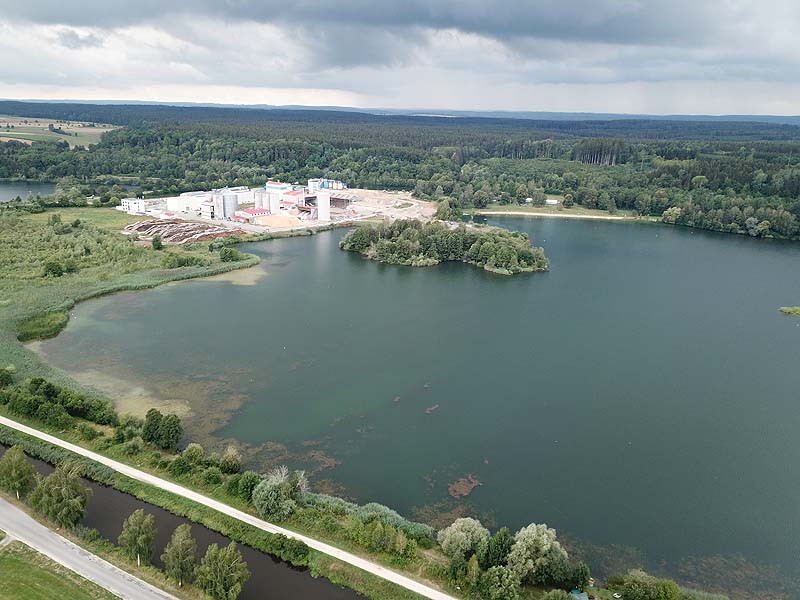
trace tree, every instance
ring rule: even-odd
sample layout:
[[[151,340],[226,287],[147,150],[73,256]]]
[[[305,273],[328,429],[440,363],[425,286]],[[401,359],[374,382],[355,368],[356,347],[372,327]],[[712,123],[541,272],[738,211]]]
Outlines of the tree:
[[[590,571],[588,566],[583,561],[579,561],[573,569],[572,580],[574,587],[581,591],[585,590],[589,584],[590,576]]]
[[[137,566],[141,566],[142,560],[149,562],[153,552],[153,543],[155,538],[156,530],[154,526],[154,518],[152,514],[145,514],[142,509],[138,509],[131,514],[124,522],[122,531],[118,539],[118,543],[123,550],[131,559],[135,558],[137,562]]]
[[[288,481],[276,482],[270,478],[266,478],[259,483],[253,491],[252,498],[253,503],[258,512],[263,518],[268,519],[281,521],[286,519],[293,513],[297,503],[291,497],[291,491]]]
[[[442,548],[443,552],[450,558],[460,557],[464,559],[476,551],[480,543],[488,540],[490,536],[489,531],[481,525],[478,520],[471,518],[459,518],[452,524],[438,533],[437,539]]]
[[[515,575],[519,581],[523,582],[536,576],[539,569],[543,567],[554,553],[562,553],[566,559],[566,553],[556,539],[556,533],[554,529],[549,528],[544,524],[532,524],[516,532],[515,541],[508,555],[508,566]]]
[[[151,245],[154,250],[159,250],[163,249],[163,245],[162,240],[160,235],[154,235],[151,241]]]
[[[160,446],[160,432],[159,432],[163,418],[162,414],[159,410],[152,408],[147,411],[142,431],[142,437],[145,442],[158,446]]]
[[[35,484],[36,474],[34,467],[28,461],[23,450],[20,446],[14,446],[7,450],[0,461],[0,487],[8,491],[13,491],[16,495],[17,499],[28,494]]]
[[[239,595],[245,582],[249,579],[250,574],[240,552],[236,548],[236,544],[232,542],[225,548],[221,550],[217,544],[211,544],[196,571],[196,582],[200,588],[215,600],[235,600]]]
[[[471,588],[475,589],[480,582],[481,570],[476,554],[473,554],[467,563],[466,572],[466,579],[467,583]]]
[[[495,566],[505,566],[508,555],[514,543],[514,538],[507,527],[503,527],[489,540],[486,558],[486,564],[482,566],[486,569]]]
[[[239,497],[246,501],[251,501],[254,490],[263,478],[263,476],[253,471],[245,471],[241,476],[238,482],[238,493]]]
[[[11,372],[6,368],[2,368],[0,371],[0,389],[9,386],[13,381],[13,377]]]
[[[180,587],[184,582],[192,583],[197,561],[197,544],[191,533],[191,525],[183,524],[176,528],[162,554],[161,559],[165,566],[165,571],[168,576],[177,582]]]
[[[168,414],[163,417],[159,429],[158,439],[160,448],[167,450],[171,450],[175,448],[182,437],[184,432],[180,419],[176,414]]]
[[[508,568],[500,566],[495,566],[486,571],[481,578],[481,585],[482,597],[486,600],[517,600],[519,597],[519,582],[514,575]]]
[[[31,506],[39,513],[63,527],[73,527],[85,517],[86,505],[91,494],[91,490],[83,485],[81,478],[81,470],[79,464],[68,462],[60,464],[48,477],[41,481],[31,494],[30,499]]]
[[[673,581],[654,577],[641,570],[632,570],[624,577],[622,586],[620,591],[622,596],[627,600],[680,600],[681,596],[680,590],[677,584]]]

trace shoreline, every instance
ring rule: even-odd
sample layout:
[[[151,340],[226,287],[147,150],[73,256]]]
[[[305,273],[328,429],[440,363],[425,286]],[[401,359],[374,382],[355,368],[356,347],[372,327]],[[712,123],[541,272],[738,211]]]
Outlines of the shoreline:
[[[616,215],[571,214],[544,212],[501,210],[477,210],[474,214],[485,216],[499,215],[500,216],[514,216],[543,217],[577,219],[601,220],[620,221],[638,221],[642,220],[641,218]]]

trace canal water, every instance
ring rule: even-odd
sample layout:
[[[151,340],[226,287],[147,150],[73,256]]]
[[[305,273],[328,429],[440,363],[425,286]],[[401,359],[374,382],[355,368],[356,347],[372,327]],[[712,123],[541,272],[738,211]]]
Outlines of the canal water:
[[[160,557],[176,526],[187,523],[191,525],[193,535],[197,541],[198,559],[204,555],[208,546],[214,543],[221,547],[227,546],[232,540],[203,526],[141,501],[132,496],[90,480],[84,480],[84,484],[93,491],[87,506],[87,515],[82,524],[87,527],[97,529],[101,537],[115,542],[121,532],[124,519],[136,510],[141,509],[153,515],[156,529],[155,550],[152,562],[160,568],[164,568]],[[236,544],[250,570],[250,578],[245,584],[239,600],[292,600],[300,598],[312,600],[355,600],[363,597],[352,591],[334,585],[325,578],[312,578],[307,569],[298,568],[243,544]],[[29,458],[39,473],[46,477],[54,468],[46,462]],[[0,457],[7,449],[0,445]]]
[[[651,224],[495,217],[491,223],[527,232],[551,259],[551,272],[503,278],[462,263],[418,269],[378,264],[338,249],[342,231],[244,246],[264,259],[260,266],[231,278],[186,282],[141,292],[118,294],[79,304],[63,334],[38,346],[47,361],[115,397],[123,409],[144,412],[150,404],[185,412],[189,437],[217,450],[232,439],[243,445],[249,466],[263,468],[283,462],[310,470],[313,485],[365,502],[377,500],[411,517],[441,525],[462,514],[475,514],[492,527],[545,522],[586,549],[592,565],[609,565],[616,558],[656,567],[689,581],[800,581],[800,408],[797,392],[800,387],[800,320],[779,314],[779,306],[800,304],[800,245]]]

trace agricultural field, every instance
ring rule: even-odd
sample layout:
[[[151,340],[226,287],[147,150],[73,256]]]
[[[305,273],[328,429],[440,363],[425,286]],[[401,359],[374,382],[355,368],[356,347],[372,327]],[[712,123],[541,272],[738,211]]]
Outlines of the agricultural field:
[[[99,143],[102,134],[113,129],[111,125],[96,123],[0,115],[0,141],[10,141],[15,140],[30,143],[37,141],[67,141],[71,147],[81,146],[86,147],[93,144]]]

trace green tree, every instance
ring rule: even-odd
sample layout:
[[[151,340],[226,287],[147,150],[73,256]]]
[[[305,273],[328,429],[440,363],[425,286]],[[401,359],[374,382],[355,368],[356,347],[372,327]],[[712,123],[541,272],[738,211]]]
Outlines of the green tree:
[[[481,579],[481,585],[482,597],[486,600],[518,600],[520,591],[519,582],[513,574],[508,568],[500,566],[495,566],[487,570],[483,575]]]
[[[0,461],[0,487],[8,491],[14,492],[18,500],[23,496],[27,495],[34,486],[36,479],[36,473],[34,468],[26,458],[24,451],[20,446],[14,446],[7,450]]]
[[[160,447],[160,429],[163,418],[162,414],[159,410],[152,408],[147,411],[142,431],[142,438],[146,442]]]
[[[508,555],[514,543],[514,537],[506,527],[503,527],[491,538],[488,544],[488,548],[486,558],[486,564],[482,566],[486,569],[496,566],[505,566]]]
[[[31,506],[39,513],[63,527],[72,527],[84,518],[86,511],[86,505],[91,494],[91,490],[83,485],[80,466],[76,463],[66,462],[60,465],[46,478],[42,480],[30,496]]]
[[[236,548],[236,544],[233,542],[221,550],[217,544],[211,544],[196,571],[196,584],[214,600],[235,600],[239,595],[245,582],[249,579],[250,574],[240,552]]]
[[[438,534],[437,539],[442,548],[443,552],[452,559],[458,556],[465,559],[468,556],[476,552],[479,545],[489,539],[490,535],[488,530],[481,525],[480,521],[472,518],[459,518],[453,522],[450,526],[442,530]]]
[[[171,450],[176,448],[184,433],[183,427],[179,417],[174,414],[168,414],[163,417],[159,428],[158,445],[165,450]]]
[[[122,531],[118,538],[118,543],[125,553],[132,559],[136,558],[137,566],[141,566],[141,561],[149,562],[153,553],[153,543],[155,538],[156,530],[154,524],[154,518],[152,514],[145,514],[141,508],[135,511],[124,521]]]
[[[572,585],[579,590],[583,591],[588,587],[590,578],[590,571],[588,566],[583,561],[579,561],[573,568],[572,579]]]
[[[176,528],[164,550],[161,559],[164,564],[166,574],[181,586],[185,583],[192,583],[197,561],[197,544],[191,533],[191,526],[183,523]]]
[[[151,241],[151,245],[154,250],[159,250],[163,249],[163,245],[162,240],[160,235],[154,235]]]
[[[239,497],[246,501],[251,501],[254,490],[263,478],[263,476],[253,471],[245,471],[241,476],[238,482],[238,493]]]

